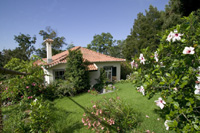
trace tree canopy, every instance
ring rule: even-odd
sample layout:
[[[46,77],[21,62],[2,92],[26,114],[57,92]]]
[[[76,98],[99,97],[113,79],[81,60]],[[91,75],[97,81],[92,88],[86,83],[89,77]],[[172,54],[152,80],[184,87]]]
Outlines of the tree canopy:
[[[113,37],[110,33],[103,33],[105,32],[102,33],[94,36],[92,42],[91,40],[91,44],[88,44],[87,47],[88,48],[92,50],[96,51],[103,54],[110,55],[111,50],[110,49],[112,46],[114,42]]]
[[[158,46],[159,42],[159,39],[158,32],[162,30],[163,18],[162,20],[161,16],[163,13],[162,11],[158,11],[157,8],[150,5],[149,7],[149,11],[145,10],[145,16],[142,12],[137,15],[137,19],[135,19],[133,27],[130,34],[125,41],[125,46],[123,50],[124,55],[129,61],[135,54],[139,54],[140,53],[140,49],[144,48],[148,46],[153,50],[154,49]]]
[[[61,52],[62,51],[62,47],[65,45],[68,45],[65,42],[65,37],[61,36],[63,37],[58,37],[56,31],[52,29],[52,28],[48,26],[45,30],[40,30],[39,34],[43,37],[43,40],[45,40],[49,38],[49,39],[53,39],[54,40],[52,44],[52,54],[54,55]],[[42,48],[36,50],[37,55],[43,58],[47,57],[46,56],[46,43],[43,42],[42,44]]]
[[[27,35],[19,33],[21,34],[17,36],[15,34],[14,39],[18,44],[18,45],[19,46],[14,49],[13,50],[9,49],[3,49],[0,53],[0,66],[2,66],[2,67],[6,64],[14,57],[25,61],[30,60],[31,55],[32,55],[35,50],[34,44],[36,43],[36,39],[35,35],[34,37],[29,37],[31,36],[27,34]]]

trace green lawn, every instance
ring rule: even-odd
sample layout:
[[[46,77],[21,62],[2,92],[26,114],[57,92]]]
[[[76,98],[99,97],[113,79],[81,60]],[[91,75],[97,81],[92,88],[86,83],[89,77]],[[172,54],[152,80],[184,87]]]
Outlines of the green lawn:
[[[157,114],[154,112],[160,112],[160,108],[156,106],[154,102],[158,97],[158,96],[153,98],[149,100],[140,93],[135,90],[134,86],[130,83],[117,83],[119,84],[115,84],[115,85],[118,90],[118,91],[110,93],[98,95],[99,96],[94,96],[88,93],[87,93],[71,98],[79,104],[84,107],[91,107],[92,105],[91,101],[101,100],[100,99],[105,96],[108,97],[113,97],[120,96],[120,98],[124,100],[139,112],[141,113],[142,121],[138,127],[138,128],[134,130],[137,132],[146,132],[144,131],[149,130],[152,132],[158,133],[162,133],[169,132],[165,130],[164,123],[165,120],[163,119]],[[59,132],[65,132],[84,133],[91,132],[91,130],[87,130],[83,125],[81,122],[81,119],[84,112],[82,108],[71,100],[69,98],[65,97],[65,98],[55,100],[54,102],[56,108],[54,117],[55,116],[56,116],[54,124],[54,129]],[[149,117],[148,119],[146,116],[147,114]],[[159,118],[161,120],[156,120]]]
[[[141,113],[141,122],[137,128],[132,131],[138,133],[143,133],[147,130],[150,130],[151,132],[158,133],[162,133],[169,132],[165,130],[164,123],[165,120],[160,117],[156,112],[162,112],[155,104],[154,100],[155,100],[159,97],[157,96],[149,100],[139,92],[137,92],[134,86],[130,83],[118,83],[114,85],[117,87],[117,91],[105,94],[103,94],[95,96],[88,93],[86,93],[73,97],[71,97],[71,99],[67,97],[61,99],[57,99],[53,101],[53,102],[55,106],[52,112],[54,121],[53,120],[53,124],[52,128],[55,132],[64,133],[89,133],[92,131],[87,129],[86,128],[81,121],[82,116],[84,112],[82,108],[91,107],[94,105],[90,102],[100,100],[105,96],[106,97],[116,97],[118,96],[131,106],[137,111]],[[17,105],[12,105],[14,106],[4,107],[3,110],[3,114],[9,116],[9,117],[8,121],[4,123],[4,128],[8,129],[5,131],[10,132],[10,126],[18,124],[20,119],[16,113],[15,113],[18,109]],[[148,119],[146,115],[150,117]],[[14,122],[8,122],[11,121],[14,120]],[[159,118],[161,120],[156,120]],[[7,123],[8,125],[5,124]]]

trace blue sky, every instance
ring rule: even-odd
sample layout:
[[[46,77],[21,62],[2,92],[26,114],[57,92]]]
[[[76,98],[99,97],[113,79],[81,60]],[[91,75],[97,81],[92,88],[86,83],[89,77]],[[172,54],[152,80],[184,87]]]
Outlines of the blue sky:
[[[112,34],[115,40],[124,40],[129,35],[135,19],[136,19],[139,12],[145,12],[145,10],[148,10],[150,4],[158,8],[158,10],[164,10],[165,6],[169,0],[1,0],[0,3],[0,51],[3,49],[13,49],[19,45],[14,41],[14,35],[19,35],[20,33],[27,34],[31,36],[36,35],[37,39],[36,48],[40,48],[43,41],[41,36],[38,34],[40,30],[44,30],[48,25],[57,32],[59,36],[63,36],[66,38],[65,43],[72,43],[76,46],[86,46],[92,41],[95,34],[100,34],[103,32],[108,32]]]

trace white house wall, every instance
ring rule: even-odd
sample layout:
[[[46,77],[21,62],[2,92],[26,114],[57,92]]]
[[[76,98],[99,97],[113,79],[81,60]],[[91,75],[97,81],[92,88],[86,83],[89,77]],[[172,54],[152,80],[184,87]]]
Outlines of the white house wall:
[[[49,84],[53,81],[53,74],[51,69],[47,69],[44,67],[42,67],[45,75],[44,78],[45,76],[45,81],[48,85]]]
[[[119,81],[121,76],[121,67],[120,62],[97,62],[95,63],[98,68],[98,71],[91,71],[90,74],[90,81],[91,85],[93,85],[97,83],[98,82],[94,79],[98,79],[100,75],[100,69],[104,67],[105,66],[109,66],[116,67],[117,71],[116,69],[117,76],[116,74],[116,80]]]
[[[100,75],[100,69],[104,67],[105,66],[109,66],[116,67],[117,70],[116,71],[117,74],[116,77],[117,80],[120,80],[121,72],[121,67],[120,62],[97,62],[95,63],[98,68],[98,71],[91,71],[89,72],[90,80],[90,84],[93,85],[97,83],[98,82],[94,79],[98,79]],[[44,69],[44,72],[48,74],[48,76],[45,76],[45,80],[48,84],[51,83],[55,80],[54,71],[55,70],[59,70],[64,69],[65,71],[66,65],[64,62],[63,64],[59,64],[53,67]]]

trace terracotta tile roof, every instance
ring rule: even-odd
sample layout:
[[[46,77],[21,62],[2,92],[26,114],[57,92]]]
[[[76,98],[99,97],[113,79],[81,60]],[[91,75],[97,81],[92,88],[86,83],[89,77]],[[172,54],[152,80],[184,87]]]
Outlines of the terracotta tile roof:
[[[88,67],[89,71],[94,71],[98,70],[98,67],[94,64],[96,63],[91,63],[93,64],[89,64]]]
[[[90,50],[89,49],[78,46],[76,46],[69,50],[80,50],[83,55],[83,59],[88,61],[92,63],[99,62],[120,62],[125,61],[125,59],[117,58],[106,55]],[[54,60],[50,63],[46,63],[47,59],[45,58],[41,59],[45,62],[40,61],[36,61],[35,64],[41,65],[45,65],[47,67],[51,67],[61,63],[65,63],[67,62],[66,57],[68,56],[69,52],[68,50],[65,51],[60,53],[53,56],[52,55],[52,60]],[[89,65],[89,68],[91,68],[91,70],[96,70],[95,66],[93,65]]]

